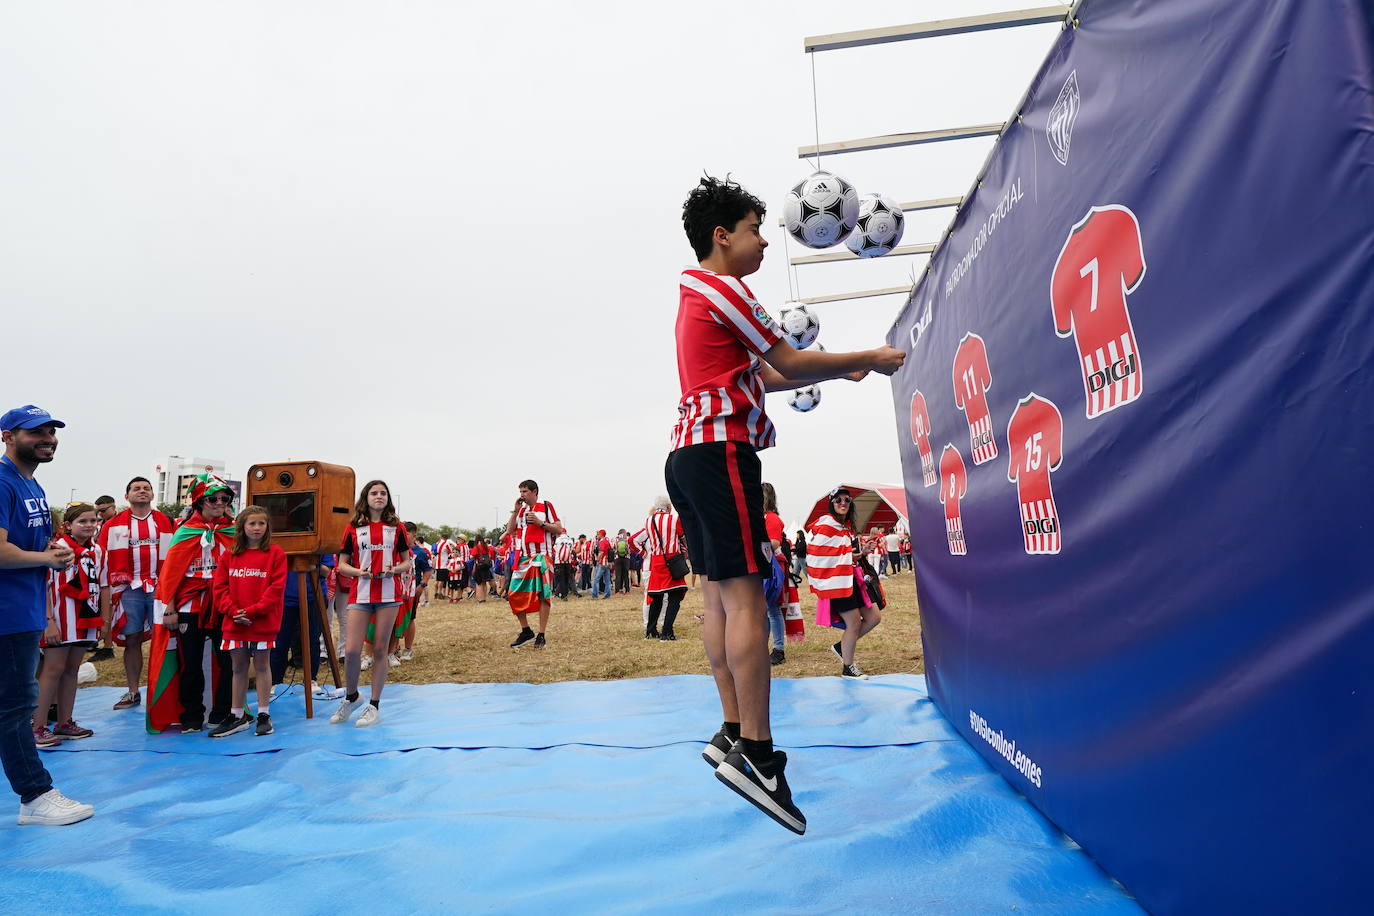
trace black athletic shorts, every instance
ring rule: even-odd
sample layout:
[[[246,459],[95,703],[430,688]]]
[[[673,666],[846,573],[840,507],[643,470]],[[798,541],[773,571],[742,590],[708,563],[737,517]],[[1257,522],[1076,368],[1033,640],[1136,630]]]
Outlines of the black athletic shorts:
[[[447,584],[450,576],[449,570],[445,568],[436,569],[436,579],[439,584]]]
[[[706,443],[679,448],[670,453],[664,470],[670,500],[683,521],[693,571],[714,582],[747,575],[771,576],[772,547],[765,528],[762,498],[761,464],[755,449],[746,444],[729,441]]]

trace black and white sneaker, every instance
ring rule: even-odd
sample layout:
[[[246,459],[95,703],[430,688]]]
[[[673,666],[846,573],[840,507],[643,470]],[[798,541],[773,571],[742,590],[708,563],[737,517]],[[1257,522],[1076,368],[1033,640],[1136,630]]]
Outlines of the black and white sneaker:
[[[724,727],[721,727],[707,744],[702,754],[702,758],[715,769],[722,762],[733,746],[735,740],[729,737]]]
[[[785,651],[781,649],[773,649],[770,653],[770,665],[773,666],[784,664],[786,660]]]
[[[273,734],[274,730],[270,714],[268,713],[259,713],[257,716],[255,734],[257,736],[265,736]]]
[[[716,769],[716,777],[741,796],[786,828],[800,835],[805,833],[807,819],[793,803],[789,787],[784,774],[787,758],[785,753],[776,750],[766,770],[755,766],[741,750],[741,745],[737,743]]]
[[[646,628],[645,639],[659,639],[660,635],[657,629]]]
[[[535,640],[535,635],[533,631],[527,629],[522,631],[510,645],[511,648],[516,648],[524,646]]]
[[[832,650],[836,657],[843,661],[842,652],[842,646],[841,642],[836,642],[831,646]]]
[[[546,639],[544,633],[538,633],[532,646],[536,648],[542,648],[546,647]]]
[[[840,676],[845,679],[860,680],[868,680],[869,676],[863,673],[857,663],[849,665],[842,665],[842,670]]]
[[[209,732],[209,738],[222,738],[248,729],[253,723],[253,719],[245,713],[236,717],[231,714],[224,719]]]

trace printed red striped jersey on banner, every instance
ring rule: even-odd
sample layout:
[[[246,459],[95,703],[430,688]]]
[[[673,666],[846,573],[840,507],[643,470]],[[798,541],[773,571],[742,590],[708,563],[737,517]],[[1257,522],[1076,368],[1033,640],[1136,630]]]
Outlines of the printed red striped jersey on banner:
[[[820,517],[806,530],[808,534],[806,560],[807,575],[811,590],[817,597],[831,599],[849,597],[853,591],[853,559],[855,535],[851,529],[842,525],[829,513]]]
[[[952,555],[964,555],[968,552],[963,528],[959,501],[967,494],[967,478],[965,466],[961,453],[951,444],[947,444],[942,453],[940,464],[940,475],[941,479],[939,497],[945,508],[945,523],[949,550]]]
[[[978,334],[968,332],[961,341],[953,361],[953,385],[956,405],[964,410],[969,428],[971,455],[976,466],[995,458],[998,454],[986,394],[992,382],[985,342]]]
[[[775,444],[775,430],[765,411],[760,356],[782,340],[781,330],[740,279],[699,268],[684,269],[680,279],[680,304],[676,324],[676,342],[681,398],[678,408],[679,417],[673,433],[673,449],[709,442],[736,441],[761,449]]]
[[[1008,480],[1016,483],[1026,553],[1031,554],[1057,554],[1061,546],[1061,530],[1051,486],[1050,473],[1058,468],[1062,458],[1063,420],[1056,405],[1032,392],[1018,404],[1009,421],[1007,434],[1010,454]]]
[[[374,522],[360,526],[350,526],[346,531],[340,552],[346,557],[351,565],[368,571],[371,575],[367,578],[355,579],[350,587],[350,603],[392,603],[402,601],[405,596],[401,574],[382,575],[382,571],[405,561],[409,555],[409,548],[404,529],[394,525]]]
[[[1085,389],[1087,418],[1093,418],[1137,399],[1143,391],[1143,371],[1127,304],[1127,294],[1135,291],[1146,270],[1138,220],[1132,210],[1120,205],[1093,207],[1071,231],[1062,248],[1052,274],[1051,301],[1056,333],[1061,337],[1075,336]]]
[[[930,421],[926,401],[923,394],[919,389],[912,394],[910,417],[910,426],[912,442],[916,445],[920,459],[924,486],[929,487],[937,482],[932,450],[929,439],[930,433]]]

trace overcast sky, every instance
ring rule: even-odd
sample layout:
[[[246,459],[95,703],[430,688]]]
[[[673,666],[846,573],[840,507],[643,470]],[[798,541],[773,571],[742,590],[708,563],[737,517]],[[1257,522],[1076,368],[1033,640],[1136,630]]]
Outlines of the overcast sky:
[[[0,365],[0,409],[35,402],[67,421],[56,460],[38,473],[54,504],[113,492],[167,454],[223,458],[236,478],[252,463],[316,457],[389,482],[402,516],[432,524],[491,525],[525,476],[535,478],[574,532],[636,526],[658,492],[678,395],[673,342],[678,272],[694,260],[679,223],[681,203],[702,172],[732,175],[768,203],[769,254],[750,287],[773,313],[789,298],[788,253],[777,221],[786,189],[812,170],[795,149],[814,140],[811,61],[803,36],[1030,6],[1004,2],[623,2],[472,4],[452,2],[74,3],[49,1],[0,7],[0,291],[8,353]],[[1049,25],[821,53],[814,56],[821,142],[1004,120],[1011,112],[1059,29]],[[797,523],[816,498],[840,480],[901,482],[891,390],[883,377],[827,384],[813,414],[795,414],[778,393],[768,400],[780,445],[763,453],[764,477],[777,485],[784,520]],[[904,200],[963,194],[992,146],[986,139],[830,157],[823,163],[858,187]],[[904,299],[885,297],[819,306],[822,343],[833,352],[879,345]],[[796,268],[800,296],[904,284],[925,256]],[[935,241],[953,210],[909,217],[904,243]]]

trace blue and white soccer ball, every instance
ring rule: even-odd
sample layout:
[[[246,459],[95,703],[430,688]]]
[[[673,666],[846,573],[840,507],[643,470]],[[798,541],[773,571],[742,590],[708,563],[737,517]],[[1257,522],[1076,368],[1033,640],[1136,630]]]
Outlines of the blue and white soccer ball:
[[[799,412],[808,412],[812,410],[820,403],[821,393],[818,385],[811,385],[806,387],[794,390],[790,395],[787,403],[793,409]]]
[[[789,303],[782,308],[779,314],[779,323],[783,331],[784,338],[795,348],[801,350],[810,347],[816,340],[819,333],[820,325],[818,317],[804,305],[797,303]]]
[[[899,244],[904,232],[904,214],[898,202],[882,194],[867,194],[860,199],[858,220],[855,229],[845,241],[849,250],[861,258],[878,257],[888,253]]]
[[[857,192],[846,180],[829,172],[818,171],[797,184],[788,192],[784,205],[784,223],[788,232],[799,242],[809,248],[820,249],[835,245],[845,240],[853,230],[859,217],[859,204]]]

